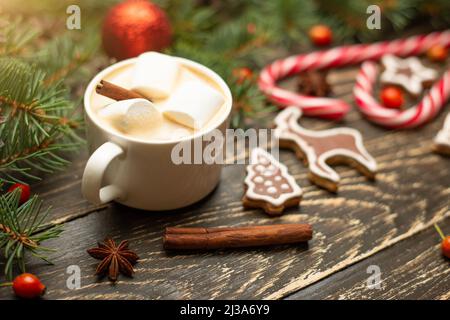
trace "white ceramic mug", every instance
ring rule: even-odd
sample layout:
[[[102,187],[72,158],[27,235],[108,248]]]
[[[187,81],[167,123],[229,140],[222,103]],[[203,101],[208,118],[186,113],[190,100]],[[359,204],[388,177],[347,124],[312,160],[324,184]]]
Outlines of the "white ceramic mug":
[[[89,84],[85,92],[84,101],[88,145],[91,155],[86,165],[82,180],[82,192],[85,198],[93,203],[99,204],[115,201],[131,207],[147,210],[168,210],[184,207],[200,200],[210,193],[216,186],[220,180],[221,164],[174,164],[171,159],[171,153],[174,146],[182,141],[200,139],[214,129],[219,129],[224,135],[228,124],[228,120],[232,106],[232,98],[230,90],[226,83],[213,71],[198,63],[182,58],[176,58],[182,64],[208,77],[220,88],[225,97],[225,104],[223,113],[207,130],[199,132],[190,137],[175,141],[163,142],[147,142],[115,132],[101,123],[91,108],[91,99],[97,84],[109,74],[119,69],[135,63],[136,58],[120,62],[109,67],[97,74]]]

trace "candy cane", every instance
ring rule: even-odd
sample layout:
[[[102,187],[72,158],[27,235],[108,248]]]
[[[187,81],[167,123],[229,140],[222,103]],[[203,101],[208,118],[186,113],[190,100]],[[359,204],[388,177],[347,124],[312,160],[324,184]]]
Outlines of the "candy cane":
[[[350,106],[346,102],[336,99],[306,96],[295,93],[281,88],[276,85],[277,81],[283,78],[288,77],[303,71],[318,69],[323,69],[344,66],[359,63],[368,60],[379,60],[384,54],[393,54],[399,56],[419,55],[434,45],[450,46],[450,29],[442,32],[436,32],[426,35],[415,36],[408,38],[382,42],[371,44],[363,44],[338,47],[332,49],[293,56],[283,59],[277,60],[263,69],[260,75],[258,82],[260,88],[268,97],[271,100],[282,107],[294,105],[302,109],[303,113],[308,116],[314,116],[331,119],[340,119],[350,110]]]
[[[364,62],[361,67],[356,79],[356,83],[353,91],[357,105],[362,113],[370,120],[378,124],[386,127],[398,129],[415,127],[421,125],[435,117],[437,113],[441,110],[445,102],[450,97],[450,69],[445,72],[438,82],[435,83],[429,91],[417,105],[404,111],[392,109],[388,109],[378,103],[372,94],[374,85],[378,72],[376,65],[371,62]]]

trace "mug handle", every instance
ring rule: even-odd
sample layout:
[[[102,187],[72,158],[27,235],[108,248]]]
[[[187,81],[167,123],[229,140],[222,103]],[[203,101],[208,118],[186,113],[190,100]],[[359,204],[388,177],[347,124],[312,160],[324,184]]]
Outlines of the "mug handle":
[[[82,179],[82,192],[85,198],[89,201],[96,204],[103,204],[109,202],[122,196],[122,192],[116,185],[110,185],[102,187],[102,182],[104,174],[110,163],[116,158],[124,153],[123,148],[112,142],[106,142],[98,148],[90,157],[85,168]]]

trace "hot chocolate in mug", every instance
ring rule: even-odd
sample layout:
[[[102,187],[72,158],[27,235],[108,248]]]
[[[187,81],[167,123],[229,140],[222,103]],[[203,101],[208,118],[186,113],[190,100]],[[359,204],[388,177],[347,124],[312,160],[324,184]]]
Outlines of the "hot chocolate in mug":
[[[226,83],[215,72],[200,64],[183,58],[173,57],[180,65],[189,69],[209,80],[224,95],[224,103],[219,114],[215,116],[207,127],[194,132],[190,135],[179,138],[164,140],[148,140],[124,134],[112,128],[101,121],[94,109],[99,104],[111,103],[113,100],[99,96],[94,89],[101,80],[107,80],[113,82],[128,82],[127,78],[131,68],[136,64],[138,58],[128,59],[115,64],[102,71],[93,78],[87,87],[84,97],[84,104],[87,132],[87,138],[90,156],[85,168],[82,180],[82,192],[85,198],[96,205],[113,201],[132,207],[147,210],[169,210],[184,207],[199,201],[211,192],[219,182],[222,166],[218,163],[209,164],[204,162],[200,164],[177,164],[172,161],[172,151],[179,142],[196,144],[195,140],[201,140],[214,130],[220,130],[224,137],[232,107],[232,98],[230,90]]]

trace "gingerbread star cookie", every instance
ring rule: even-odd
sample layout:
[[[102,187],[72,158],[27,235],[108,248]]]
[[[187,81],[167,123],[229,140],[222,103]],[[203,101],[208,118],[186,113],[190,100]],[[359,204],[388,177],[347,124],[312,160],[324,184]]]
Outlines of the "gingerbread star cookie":
[[[355,168],[370,179],[374,179],[377,168],[377,164],[373,157],[369,154],[363,145],[361,134],[356,129],[346,128],[338,128],[320,131],[313,131],[305,129],[298,124],[298,120],[302,114],[299,108],[293,107],[288,107],[277,115],[275,119],[276,128],[274,133],[279,140],[280,146],[292,149],[295,151],[298,157],[304,160],[310,171],[309,177],[312,182],[330,191],[337,192],[340,177],[328,164],[347,164]]]
[[[251,151],[250,163],[247,167],[247,175],[245,182],[246,191],[242,200],[245,208],[262,208],[268,215],[280,215],[285,208],[298,206],[302,196],[302,190],[298,185],[295,180],[288,172],[286,167],[275,159],[271,154],[260,148],[256,148]]]
[[[440,130],[434,140],[434,149],[436,152],[441,154],[450,156],[450,113],[449,113],[446,118],[442,130]]]
[[[385,69],[380,76],[381,83],[386,84],[391,84],[401,86],[413,96],[419,96],[425,87],[429,87],[436,78],[437,78],[438,74],[435,70],[425,67],[416,56],[405,59],[401,59],[391,55],[386,55],[382,57],[382,63]]]

